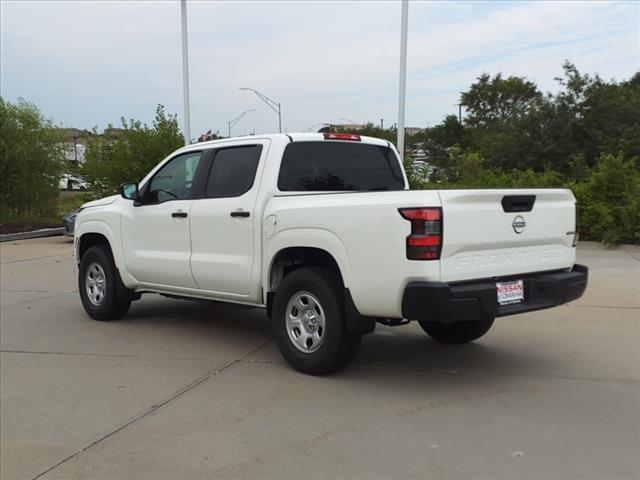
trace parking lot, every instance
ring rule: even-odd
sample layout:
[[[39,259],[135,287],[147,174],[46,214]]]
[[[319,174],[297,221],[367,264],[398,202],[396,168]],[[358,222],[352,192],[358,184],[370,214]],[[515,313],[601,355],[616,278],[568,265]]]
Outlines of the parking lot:
[[[366,337],[353,365],[337,375],[315,378],[295,372],[283,362],[273,342],[265,312],[148,296],[133,304],[128,317],[116,322],[97,322],[87,318],[78,300],[71,240],[62,236],[1,244],[1,475],[3,479],[142,478],[146,479],[211,478],[599,478],[640,478],[640,247],[608,249],[588,242],[579,246],[579,261],[590,266],[590,283],[586,295],[574,303],[551,310],[499,319],[490,333],[474,344],[454,347],[434,344],[416,324],[397,328],[379,326],[374,334]]]

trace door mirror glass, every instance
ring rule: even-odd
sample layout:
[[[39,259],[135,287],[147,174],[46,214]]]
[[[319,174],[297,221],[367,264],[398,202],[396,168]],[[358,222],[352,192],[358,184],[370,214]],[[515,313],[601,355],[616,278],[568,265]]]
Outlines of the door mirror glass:
[[[121,186],[121,196],[126,199],[137,200],[139,195],[138,189],[138,185],[135,183],[126,183]]]

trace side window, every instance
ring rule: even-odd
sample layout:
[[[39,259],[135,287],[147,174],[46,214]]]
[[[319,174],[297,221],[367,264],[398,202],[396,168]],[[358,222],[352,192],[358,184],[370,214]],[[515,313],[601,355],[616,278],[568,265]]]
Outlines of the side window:
[[[159,170],[151,180],[145,196],[145,202],[153,203],[179,199],[188,199],[191,195],[191,189],[194,177],[202,156],[201,152],[194,152],[178,156],[170,161]]]
[[[253,185],[262,148],[262,145],[252,145],[248,146],[244,146],[221,149],[216,152],[209,174],[205,194],[207,198],[214,198],[237,197],[242,195],[251,189]]]

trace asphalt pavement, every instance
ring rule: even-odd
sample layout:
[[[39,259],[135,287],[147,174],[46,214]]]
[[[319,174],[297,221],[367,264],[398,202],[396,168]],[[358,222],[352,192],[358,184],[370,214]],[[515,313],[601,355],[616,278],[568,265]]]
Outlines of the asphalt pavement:
[[[578,250],[579,261],[590,266],[590,283],[584,298],[556,309],[497,319],[493,329],[478,342],[462,346],[442,346],[430,340],[415,323],[401,327],[380,327],[365,339],[353,365],[335,375],[315,378],[295,372],[282,360],[272,339],[265,311],[162,298],[157,295],[144,295],[121,321],[95,322],[84,313],[78,297],[71,240],[65,236],[1,243],[0,348],[0,478],[7,479],[222,479],[232,478],[349,479],[408,478],[469,479],[635,479],[640,478],[640,247],[627,246],[609,249],[593,243],[582,243]]]

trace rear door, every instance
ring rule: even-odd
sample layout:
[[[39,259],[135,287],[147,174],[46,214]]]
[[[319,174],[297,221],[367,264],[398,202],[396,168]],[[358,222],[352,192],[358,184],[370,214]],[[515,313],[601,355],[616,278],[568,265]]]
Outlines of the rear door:
[[[269,144],[267,140],[240,143],[222,147],[215,150],[207,171],[203,197],[195,200],[190,213],[191,227],[191,270],[200,289],[225,294],[247,296],[250,290],[255,247],[259,239],[260,218],[255,209],[261,174]]]
[[[505,276],[566,268],[575,263],[575,248],[572,247],[575,227],[575,199],[570,190],[558,189],[538,189],[530,190],[439,190],[443,211],[443,247],[441,255],[441,280],[447,282]]]

